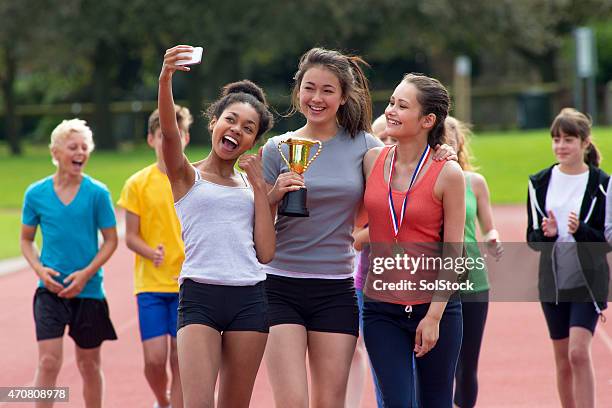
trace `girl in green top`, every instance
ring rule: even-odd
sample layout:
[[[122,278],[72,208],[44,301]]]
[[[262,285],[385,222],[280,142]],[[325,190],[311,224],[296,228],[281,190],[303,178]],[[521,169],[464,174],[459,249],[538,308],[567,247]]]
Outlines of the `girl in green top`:
[[[501,256],[503,250],[494,226],[488,188],[485,178],[480,174],[473,172],[473,168],[470,163],[469,138],[470,132],[468,126],[454,118],[449,116],[445,122],[446,143],[452,146],[457,152],[459,163],[464,172],[466,184],[466,216],[464,237],[466,256],[475,259],[481,256],[476,238],[476,218],[478,218],[483,238],[487,245],[488,252],[496,258]],[[456,384],[454,402],[457,406],[463,408],[475,406],[478,391],[477,370],[480,349],[488,310],[489,288],[486,268],[475,268],[470,270],[467,278],[473,285],[473,290],[461,292],[463,312],[463,337],[462,346],[455,374]]]

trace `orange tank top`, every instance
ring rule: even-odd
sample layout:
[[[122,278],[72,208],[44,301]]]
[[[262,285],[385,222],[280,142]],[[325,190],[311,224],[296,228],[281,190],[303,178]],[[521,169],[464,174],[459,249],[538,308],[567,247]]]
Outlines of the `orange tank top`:
[[[396,256],[392,250],[395,241],[393,223],[390,213],[388,176],[384,176],[385,163],[392,146],[387,146],[381,151],[366,182],[364,205],[367,212],[371,247],[370,268],[364,288],[366,295],[370,298],[381,301],[407,305],[427,303],[431,301],[431,292],[399,290],[376,290],[375,280],[381,279],[395,281],[403,279],[413,280],[426,277],[427,272],[420,272],[413,275],[404,271],[387,271],[383,274],[372,274],[374,258],[387,258]],[[431,161],[427,169],[415,183],[408,194],[403,223],[400,228],[397,238],[398,243],[404,247],[404,253],[414,257],[426,253],[430,256],[436,256],[438,245],[418,245],[425,243],[438,243],[442,241],[443,212],[443,203],[434,195],[434,186],[446,162]],[[392,190],[392,198],[398,221],[406,191]]]
[[[404,218],[398,236],[398,242],[442,242],[441,232],[443,220],[443,204],[434,196],[434,186],[445,162],[432,161],[426,171],[414,185],[408,195]],[[368,214],[370,242],[389,243],[394,242],[394,233],[388,200],[388,179],[384,179],[384,167],[391,145],[383,149],[376,161],[371,173],[366,182],[364,201],[365,208]],[[392,195],[398,221],[399,219],[405,192],[393,190]]]

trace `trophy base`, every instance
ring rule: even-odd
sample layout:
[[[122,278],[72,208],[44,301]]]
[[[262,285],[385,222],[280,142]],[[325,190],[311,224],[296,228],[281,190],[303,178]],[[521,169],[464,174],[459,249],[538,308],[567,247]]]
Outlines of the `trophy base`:
[[[309,217],[309,212],[306,206],[307,191],[304,188],[286,193],[281,202],[278,211],[279,215],[295,217]]]

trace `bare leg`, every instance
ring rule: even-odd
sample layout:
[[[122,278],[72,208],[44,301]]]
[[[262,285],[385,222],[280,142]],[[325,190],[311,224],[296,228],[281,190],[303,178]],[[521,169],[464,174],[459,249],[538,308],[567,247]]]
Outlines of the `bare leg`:
[[[170,336],[170,365],[172,377],[171,388],[170,387],[171,404],[173,408],[183,408],[183,398],[181,386],[179,366],[178,358],[177,345],[177,339]]]
[[[368,355],[363,342],[363,338],[360,336],[357,341],[355,352],[352,359],[348,381],[346,404],[346,408],[359,408],[361,405],[362,395],[369,363],[368,360]]]
[[[198,324],[191,324],[179,330],[177,336],[177,347],[181,381],[183,392],[184,404],[185,408],[214,408],[214,390],[221,360],[221,334],[211,327]]]
[[[86,408],[101,408],[103,399],[104,381],[103,374],[101,368],[101,347],[89,349],[85,349],[75,346],[76,354],[76,360],[83,382],[83,395]]]
[[[168,353],[167,336],[163,335],[149,339],[143,342],[144,362],[144,373],[148,383],[155,396],[160,407],[166,407],[169,403],[167,392],[168,377],[166,368],[166,364]]]
[[[63,337],[53,339],[38,341],[38,353],[39,353],[37,369],[35,375],[34,386],[39,387],[54,387],[62,365],[63,355]],[[53,403],[44,403],[40,402],[35,404],[36,408],[49,408],[53,406]]]
[[[308,408],[308,383],[305,358],[306,358],[307,334],[304,326],[293,324],[283,324],[270,327],[270,332],[267,343],[265,354],[268,375],[272,388],[276,407]]]
[[[346,392],[351,362],[355,349],[357,337],[347,334],[331,333],[308,331],[308,351],[311,373],[312,395],[312,408],[335,408],[344,406],[346,398]]]
[[[575,406],[578,408],[595,408],[595,388],[594,371],[591,352],[592,333],[587,329],[580,327],[571,327],[569,341],[569,362],[572,370],[573,386]]]
[[[564,338],[566,339],[553,340],[553,344],[556,370],[557,386],[562,408],[575,408],[572,377],[572,369],[570,365],[568,349],[569,342],[569,338]]]
[[[264,352],[268,335],[264,333],[249,331],[229,331],[222,334],[222,361],[220,374],[218,403],[218,407],[229,408],[248,408],[257,374]]]

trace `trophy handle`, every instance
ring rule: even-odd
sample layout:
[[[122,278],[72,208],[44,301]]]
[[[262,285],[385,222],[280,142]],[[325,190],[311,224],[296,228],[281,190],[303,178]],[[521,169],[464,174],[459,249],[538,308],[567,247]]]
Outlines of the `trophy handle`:
[[[322,149],[322,142],[321,142],[317,140],[313,142],[318,145],[317,151],[313,157],[308,161],[304,168],[304,171],[306,171],[313,161],[317,158],[320,153]]]
[[[282,151],[281,146],[287,142],[288,141],[282,141],[278,143],[277,147],[280,154],[283,160],[286,164],[289,170],[291,170],[291,166],[289,162]]]

